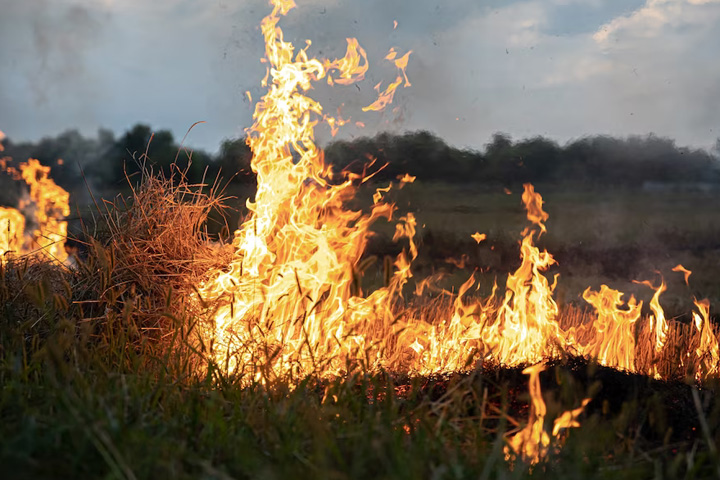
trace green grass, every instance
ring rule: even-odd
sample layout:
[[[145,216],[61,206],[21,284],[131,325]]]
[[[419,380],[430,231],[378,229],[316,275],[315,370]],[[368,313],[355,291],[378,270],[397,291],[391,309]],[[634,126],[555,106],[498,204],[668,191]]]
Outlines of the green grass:
[[[652,396],[645,393],[649,378],[626,379],[624,375],[600,377],[592,364],[571,368],[561,362],[544,376],[543,389],[550,417],[577,405],[586,394],[597,397],[577,429],[572,429],[563,448],[532,469],[521,463],[507,464],[502,452],[507,432],[527,418],[527,384],[520,371],[492,368],[446,378],[411,378],[383,373],[350,372],[346,377],[320,381],[309,378],[297,384],[249,385],[243,379],[226,377],[219,370],[192,367],[187,349],[172,349],[185,343],[176,334],[164,352],[123,332],[135,330],[131,316],[114,318],[125,325],[93,325],[61,307],[64,293],[56,293],[52,301],[37,295],[24,312],[5,312],[0,324],[0,477],[10,478],[528,478],[704,478],[720,466],[711,445],[720,441],[720,404],[714,400],[715,386],[702,392],[704,418],[708,423],[709,435],[691,431],[690,423],[680,420],[687,430],[673,433],[669,426],[678,400],[677,385],[655,384]],[[24,291],[33,291],[32,281],[27,280]],[[611,391],[622,391],[620,398]]]
[[[512,470],[501,455],[507,421],[480,406],[488,404],[506,412],[509,389],[501,386],[488,400],[487,392],[494,380],[479,374],[452,378],[442,394],[433,395],[426,379],[404,380],[404,393],[400,396],[389,375],[356,375],[319,384],[309,380],[297,386],[245,387],[219,375],[181,380],[165,373],[169,366],[160,359],[143,358],[147,364],[135,371],[110,371],[101,350],[124,348],[122,344],[82,346],[66,325],[54,328],[36,351],[14,350],[4,343],[0,374],[2,378],[0,464],[4,478],[487,478],[526,478],[531,470],[519,463]],[[601,412],[583,419],[583,427],[571,431],[565,447],[532,470],[532,478],[701,478],[717,467],[700,433],[694,441],[650,446],[638,424],[650,432],[656,427],[650,419],[663,409],[649,399],[628,399],[614,417],[605,418]],[[565,389],[557,383],[570,381],[559,375],[553,394],[561,397]],[[712,420],[717,442],[717,411]]]
[[[161,341],[143,331],[133,306],[126,299],[130,287],[113,282],[119,256],[100,254],[97,245],[94,260],[79,271],[83,281],[49,267],[16,265],[0,274],[0,478],[329,478],[488,478],[618,479],[653,478],[709,478],[720,475],[720,403],[717,399],[718,384],[708,384],[694,394],[691,386],[617,373],[582,362],[560,361],[541,376],[550,418],[578,405],[582,397],[593,396],[579,428],[569,430],[565,444],[537,466],[506,463],[503,452],[507,436],[528,419],[527,380],[518,370],[492,367],[441,378],[408,378],[398,373],[352,371],[343,377],[261,385],[225,375],[210,363],[200,363],[187,334],[193,315],[178,311],[176,298],[170,292],[152,305],[152,314],[166,319],[170,334]],[[665,250],[680,251],[684,241],[702,246],[698,238],[711,237],[715,217],[710,199],[704,204],[697,198],[657,198],[625,193],[574,193],[545,195],[550,218],[545,246],[561,249],[583,242],[590,252],[642,242],[668,227],[678,235]],[[402,190],[416,208],[419,221],[443,240],[459,238],[479,230],[489,234],[488,245],[512,248],[525,223],[519,196],[434,185]],[[716,253],[703,248],[692,280],[699,290],[719,287],[707,262]],[[588,263],[577,267],[570,279],[600,281],[607,274]],[[655,269],[686,261],[673,258]],[[604,215],[592,213],[605,201]],[[685,286],[678,295],[692,294]],[[481,253],[492,259],[495,251]]]

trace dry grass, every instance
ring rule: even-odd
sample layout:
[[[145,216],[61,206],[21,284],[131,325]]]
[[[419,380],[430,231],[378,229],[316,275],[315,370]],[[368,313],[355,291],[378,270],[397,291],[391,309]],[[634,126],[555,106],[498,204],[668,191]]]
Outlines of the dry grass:
[[[232,251],[227,246],[209,240],[205,227],[208,216],[213,210],[223,212],[225,200],[217,180],[211,186],[189,184],[183,172],[173,167],[173,175],[167,178],[146,168],[136,185],[128,178],[132,194],[109,200],[96,201],[92,227],[84,226],[88,256],[78,261],[76,281],[72,288],[85,318],[110,322],[111,317],[120,318],[125,326],[129,321],[134,325],[140,338],[163,338],[174,333],[176,326],[197,312],[197,302],[188,301],[209,270],[228,264]]]

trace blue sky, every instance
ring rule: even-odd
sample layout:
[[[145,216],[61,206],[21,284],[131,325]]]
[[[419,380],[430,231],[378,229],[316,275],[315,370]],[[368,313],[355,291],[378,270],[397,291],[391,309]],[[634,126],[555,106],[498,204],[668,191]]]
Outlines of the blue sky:
[[[342,106],[343,115],[364,123],[366,128],[347,127],[339,134],[345,138],[379,132],[429,129],[456,146],[481,148],[493,132],[502,131],[517,137],[545,134],[562,142],[588,134],[624,135],[654,133],[675,138],[679,143],[710,148],[720,135],[720,0],[297,0],[298,6],[282,23],[287,38],[299,45],[311,38],[313,54],[333,57],[343,55],[346,37],[356,37],[369,53],[371,72],[359,87],[318,88],[312,92],[329,113]],[[259,99],[264,68],[259,61],[264,49],[257,25],[270,7],[262,0],[0,0],[0,129],[14,140],[33,139],[75,128],[92,136],[100,126],[119,133],[138,122],[172,130],[179,139],[195,121],[207,121],[191,132],[188,144],[215,151],[222,139],[238,136],[251,124],[252,107],[244,91]],[[407,74],[414,85],[397,93],[394,108],[382,113],[362,113],[359,108],[373,102],[375,82],[393,79],[394,72],[382,59],[391,46],[402,52],[413,49]],[[320,129],[319,139],[328,141],[327,129]]]

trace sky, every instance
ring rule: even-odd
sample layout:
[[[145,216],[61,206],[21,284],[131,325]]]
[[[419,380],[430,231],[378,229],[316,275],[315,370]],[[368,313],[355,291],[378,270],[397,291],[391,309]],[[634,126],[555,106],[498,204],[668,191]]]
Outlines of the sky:
[[[344,127],[338,137],[346,139],[389,131],[430,130],[454,146],[481,149],[495,132],[504,132],[518,139],[542,134],[563,143],[586,135],[605,134],[622,136],[653,133],[675,139],[678,144],[711,149],[720,133],[720,0],[296,0],[297,5],[280,24],[289,40],[301,47],[311,39],[310,55],[334,58],[343,56],[347,37],[355,37],[368,53],[370,72],[358,86],[319,86],[310,93],[331,113],[341,108],[342,116],[366,125]],[[74,128],[91,137],[102,127],[120,134],[140,121],[158,129],[170,129],[179,141],[196,121],[205,121],[190,131],[186,144],[215,152],[223,139],[240,137],[252,123],[253,102],[263,95],[263,43],[258,24],[270,10],[267,0],[0,0],[0,130],[16,141],[33,140]],[[400,53],[412,50],[407,71],[412,86],[398,91],[393,107],[381,113],[360,111],[377,97],[373,85],[395,79],[395,68],[382,58],[392,46]],[[330,141],[329,128],[318,129],[320,143]]]

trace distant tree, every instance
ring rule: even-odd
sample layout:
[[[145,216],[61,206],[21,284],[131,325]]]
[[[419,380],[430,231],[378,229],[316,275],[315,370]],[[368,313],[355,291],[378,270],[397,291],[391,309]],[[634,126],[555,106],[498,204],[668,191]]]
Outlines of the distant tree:
[[[538,182],[554,181],[558,179],[562,167],[561,158],[561,149],[557,143],[544,137],[537,136],[533,138],[519,142],[513,148],[515,157],[519,159],[518,168],[521,182],[531,181]]]
[[[227,139],[222,142],[218,155],[215,161],[215,170],[226,180],[241,183],[255,183],[255,176],[251,169],[252,152],[245,138]]]
[[[200,182],[206,169],[212,163],[212,157],[205,152],[180,146],[176,143],[172,132],[168,130],[160,130],[154,133],[149,125],[137,124],[116,139],[101,158],[97,158],[89,170],[95,179],[111,188],[118,188],[124,184],[126,175],[133,181],[139,180],[139,174],[144,169],[157,173],[161,173],[167,176],[184,174],[187,180],[193,183]]]
[[[489,143],[485,145],[486,169],[480,175],[485,181],[494,182],[499,182],[507,184],[513,183],[517,177],[517,169],[521,166],[522,162],[515,151],[511,136],[504,133],[495,133],[492,137]]]

